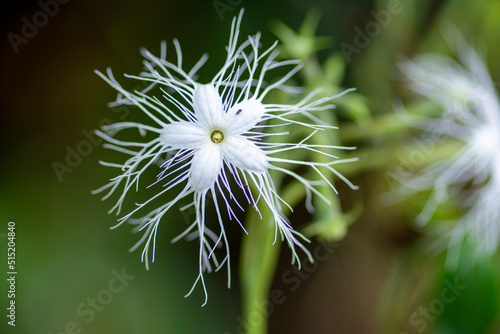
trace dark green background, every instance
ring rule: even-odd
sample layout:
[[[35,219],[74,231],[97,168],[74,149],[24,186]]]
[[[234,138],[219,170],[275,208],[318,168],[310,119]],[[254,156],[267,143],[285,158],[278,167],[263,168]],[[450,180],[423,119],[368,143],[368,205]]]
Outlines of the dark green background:
[[[84,333],[239,333],[240,298],[237,280],[237,258],[242,232],[236,224],[227,228],[232,241],[233,287],[228,291],[224,272],[207,275],[210,302],[202,309],[203,296],[199,288],[191,297],[184,299],[197,274],[197,244],[182,241],[173,245],[169,241],[186,227],[181,213],[172,211],[159,229],[156,261],[148,273],[140,261],[140,252],[127,253],[137,239],[126,225],[110,232],[116,218],[105,213],[113,204],[89,193],[104,184],[113,172],[97,164],[108,152],[94,145],[89,154],[59,182],[53,169],[54,161],[65,164],[68,148],[75,149],[87,139],[83,131],[93,132],[104,118],[118,122],[124,111],[112,111],[105,104],[115,98],[115,92],[93,73],[94,69],[104,70],[109,65],[119,79],[122,73],[138,73],[141,69],[140,46],[158,54],[160,40],[180,39],[186,64],[192,64],[205,52],[211,54],[208,63],[200,73],[201,81],[207,81],[216,71],[224,56],[232,16],[245,6],[242,28],[243,37],[261,30],[264,43],[271,43],[276,39],[268,29],[272,20],[279,20],[297,30],[310,7],[318,8],[322,15],[317,34],[333,36],[333,49],[319,54],[322,60],[342,42],[353,44],[355,27],[362,27],[373,19],[369,11],[387,7],[385,1],[241,1],[220,18],[211,1],[72,1],[59,7],[59,12],[15,53],[6,35],[10,32],[20,34],[23,16],[30,20],[42,8],[35,2],[18,2],[2,9],[0,156],[0,303],[0,333],[61,333],[68,322],[75,321]],[[275,306],[270,319],[271,333],[383,333],[418,332],[407,320],[414,311],[438,297],[447,279],[452,282],[455,276],[442,272],[442,259],[425,254],[418,246],[416,233],[408,227],[408,214],[380,207],[377,196],[386,189],[381,172],[362,176],[355,181],[362,187],[355,195],[345,188],[343,196],[364,198],[365,213],[331,255],[309,273],[293,274],[294,283],[289,283],[289,254],[283,255],[273,288],[284,290],[286,301]],[[488,48],[488,64],[498,82],[500,71],[500,50],[498,46],[500,11],[499,1],[402,1],[403,9],[348,66],[345,86],[359,88],[374,115],[389,112],[398,84],[394,80],[394,62],[398,55],[444,50],[437,23],[447,18]],[[463,278],[468,287],[460,298],[426,329],[425,333],[494,333],[498,310],[496,261],[491,261]],[[5,237],[8,220],[16,221],[17,263],[17,325],[15,330],[6,326]],[[76,313],[77,306],[107,287],[115,269],[136,277],[89,323]],[[130,109],[126,119],[144,119],[137,111]],[[462,319],[471,319],[472,326],[456,326]]]

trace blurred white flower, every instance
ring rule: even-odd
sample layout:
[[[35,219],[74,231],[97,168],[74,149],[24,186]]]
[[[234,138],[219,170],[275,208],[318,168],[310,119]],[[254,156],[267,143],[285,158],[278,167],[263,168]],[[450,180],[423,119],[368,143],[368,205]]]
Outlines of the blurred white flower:
[[[452,139],[463,143],[462,147],[449,159],[438,161],[423,169],[419,175],[405,181],[402,187],[395,192],[399,195],[409,195],[419,191],[432,190],[431,195],[416,221],[422,225],[430,221],[439,205],[452,198],[458,200],[466,210],[465,214],[456,221],[446,234],[448,253],[447,262],[449,266],[456,266],[463,242],[467,239],[473,243],[478,255],[490,254],[495,251],[500,240],[500,104],[496,89],[485,65],[476,52],[458,35],[457,54],[460,64],[443,55],[427,54],[401,63],[400,68],[409,81],[409,87],[422,96],[439,104],[444,109],[441,118],[423,117],[419,127],[425,130],[425,135],[437,144],[438,139]]]
[[[121,195],[111,212],[119,213],[126,195],[134,187],[138,189],[140,176],[161,157],[168,155],[154,184],[163,183],[163,188],[131,212],[120,218],[118,226],[126,221],[138,225],[135,231],[144,231],[144,235],[132,250],[145,243],[142,258],[148,268],[149,248],[152,242],[154,262],[155,239],[160,220],[185,197],[192,196],[193,202],[180,210],[193,207],[197,216],[192,225],[174,241],[184,237],[200,239],[199,275],[189,295],[200,280],[206,295],[203,273],[228,265],[228,285],[230,285],[229,248],[223,221],[222,202],[229,218],[237,221],[244,230],[231,205],[244,209],[233,194],[237,186],[248,201],[258,212],[261,202],[271,210],[276,231],[287,243],[293,254],[292,263],[299,260],[295,247],[301,248],[312,262],[311,255],[301,242],[308,240],[292,228],[282,213],[281,205],[286,203],[281,199],[270,175],[269,170],[281,172],[302,182],[308,194],[314,193],[326,200],[317,188],[323,185],[333,186],[321,170],[333,172],[353,188],[352,184],[332,168],[334,164],[356,160],[352,159],[340,160],[326,151],[333,148],[352,149],[327,145],[308,145],[307,140],[317,132],[335,128],[323,123],[310,113],[333,108],[329,103],[336,96],[314,100],[314,92],[295,105],[266,104],[262,101],[274,88],[292,92],[298,90],[283,84],[302,67],[297,61],[276,61],[276,43],[264,52],[260,51],[260,34],[250,37],[238,47],[237,44],[243,10],[238,17],[233,19],[226,60],[222,68],[207,85],[195,82],[195,74],[208,58],[205,54],[189,73],[182,70],[182,53],[178,42],[174,40],[177,56],[177,65],[166,60],[166,43],[162,43],[161,57],[156,57],[143,49],[145,69],[139,76],[125,75],[150,84],[142,91],[128,91],[117,82],[108,67],[107,75],[97,72],[103,79],[119,92],[117,101],[110,105],[135,105],[154,121],[154,126],[131,122],[115,123],[96,132],[109,143],[104,146],[131,156],[124,164],[101,162],[104,166],[117,167],[122,173],[96,192],[108,191],[104,200],[121,188]],[[310,135],[298,143],[279,142],[279,138],[287,138],[287,132],[274,133],[268,130],[293,124],[310,129]],[[289,159],[276,156],[285,153],[293,156],[297,150],[306,150],[330,157],[329,163]],[[216,234],[206,226],[205,212],[208,194],[210,194],[218,217],[220,233]],[[132,219],[133,214],[178,187],[175,198],[161,205],[139,219]],[[136,129],[145,137],[150,136],[143,142],[133,142],[117,139],[116,134],[125,129]],[[287,167],[294,165],[311,167],[323,180],[307,180]],[[281,79],[269,85],[263,80],[268,71],[286,66],[292,66]],[[226,255],[221,262],[216,258],[215,249],[225,244]],[[161,90],[161,100],[151,93],[153,88]],[[294,120],[298,114],[303,115],[308,122]],[[273,137],[272,142],[265,142],[266,137]]]

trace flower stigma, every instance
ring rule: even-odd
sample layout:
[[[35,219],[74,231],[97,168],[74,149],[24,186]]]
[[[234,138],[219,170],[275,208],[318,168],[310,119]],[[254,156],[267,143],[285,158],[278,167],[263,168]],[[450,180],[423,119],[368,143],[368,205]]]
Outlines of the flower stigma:
[[[224,134],[219,130],[214,130],[211,134],[211,140],[216,144],[217,144],[221,143],[224,139]]]

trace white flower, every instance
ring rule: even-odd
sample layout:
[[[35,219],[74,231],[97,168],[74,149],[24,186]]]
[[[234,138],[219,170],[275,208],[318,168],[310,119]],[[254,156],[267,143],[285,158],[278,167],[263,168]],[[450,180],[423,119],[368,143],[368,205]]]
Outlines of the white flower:
[[[425,130],[428,137],[437,142],[436,138],[451,139],[463,142],[463,147],[449,159],[438,161],[422,170],[422,174],[404,183],[405,188],[398,189],[398,195],[410,195],[417,191],[432,190],[431,195],[417,220],[422,225],[430,221],[439,205],[453,197],[469,210],[447,231],[448,243],[448,266],[456,266],[462,244],[468,237],[476,247],[477,255],[495,252],[500,239],[500,104],[496,90],[486,67],[478,55],[459,35],[457,55],[462,65],[443,55],[427,54],[401,64],[400,68],[409,80],[410,87],[419,94],[438,103],[444,110],[441,118],[424,118],[420,127]]]
[[[340,160],[326,151],[337,147],[326,145],[308,145],[307,140],[318,131],[326,131],[335,127],[321,123],[310,113],[332,108],[328,103],[333,97],[313,100],[314,92],[295,105],[265,104],[263,100],[271,90],[280,89],[290,92],[297,90],[283,84],[301,68],[297,61],[276,61],[276,43],[265,51],[260,52],[260,34],[250,37],[238,47],[239,28],[243,11],[238,18],[233,19],[226,60],[222,68],[208,84],[197,84],[195,75],[208,58],[205,54],[188,73],[182,69],[182,53],[178,42],[174,40],[177,57],[176,65],[166,60],[166,43],[162,43],[161,57],[156,57],[144,49],[145,69],[139,76],[125,75],[148,84],[144,90],[131,92],[122,87],[107,69],[107,76],[97,72],[103,79],[119,92],[117,101],[110,105],[135,105],[154,121],[154,126],[131,122],[117,123],[106,127],[96,133],[109,142],[104,146],[131,156],[124,164],[101,163],[121,170],[121,174],[96,192],[108,191],[104,199],[122,187],[122,192],[111,212],[119,213],[126,195],[133,187],[138,188],[141,175],[161,157],[167,156],[155,183],[164,185],[159,192],[120,219],[117,226],[126,221],[138,225],[135,231],[144,231],[144,235],[132,250],[145,243],[142,259],[148,268],[148,252],[152,241],[154,258],[155,239],[160,220],[184,198],[192,196],[192,203],[180,209],[195,208],[196,218],[192,225],[174,241],[186,236],[190,239],[198,237],[200,246],[199,275],[193,287],[200,281],[206,294],[203,274],[228,264],[228,285],[230,284],[229,249],[220,204],[224,204],[229,219],[239,221],[231,204],[244,208],[236,199],[233,188],[238,187],[256,211],[261,202],[271,210],[276,230],[292,250],[293,262],[298,259],[296,247],[301,248],[312,262],[311,255],[301,242],[308,240],[292,228],[282,213],[282,201],[270,176],[269,170],[281,172],[302,182],[309,194],[313,193],[325,199],[317,188],[325,184],[334,187],[321,170],[333,172],[355,189],[352,184],[332,168],[333,164],[356,160],[352,159]],[[287,132],[276,133],[264,131],[293,124],[310,129],[310,135],[298,143],[279,143],[278,138],[286,138]],[[325,163],[279,158],[281,153],[292,153],[300,150],[305,150],[330,157],[332,161]],[[205,212],[208,194],[210,194],[218,217],[220,233],[216,234],[206,226]],[[159,206],[140,219],[132,219],[133,215],[175,188],[179,189],[175,198]],[[324,181],[307,180],[294,171],[281,166],[299,165],[313,168]],[[125,129],[137,129],[147,140],[143,142],[134,142],[117,139],[116,134]],[[293,66],[281,79],[272,84],[266,84],[264,78],[267,72],[285,66]],[[223,244],[227,254],[221,262],[216,258],[215,249]],[[161,98],[153,95],[153,89],[160,90]],[[271,143],[265,140],[271,136],[275,138]],[[300,115],[306,121],[298,120]]]

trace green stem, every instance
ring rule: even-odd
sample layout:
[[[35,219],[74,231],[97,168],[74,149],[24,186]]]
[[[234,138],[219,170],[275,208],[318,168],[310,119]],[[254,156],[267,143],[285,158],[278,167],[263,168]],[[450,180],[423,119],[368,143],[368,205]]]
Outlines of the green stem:
[[[247,212],[246,227],[249,234],[243,237],[240,267],[240,280],[242,285],[243,311],[244,326],[247,334],[267,334],[268,325],[267,302],[279,255],[281,244],[279,240],[273,244],[275,236],[275,226],[271,222],[272,215],[269,209],[263,206],[261,209],[262,220],[254,209]]]

